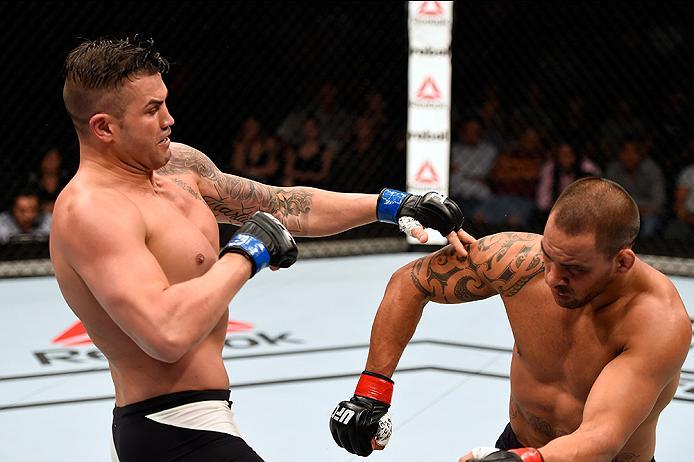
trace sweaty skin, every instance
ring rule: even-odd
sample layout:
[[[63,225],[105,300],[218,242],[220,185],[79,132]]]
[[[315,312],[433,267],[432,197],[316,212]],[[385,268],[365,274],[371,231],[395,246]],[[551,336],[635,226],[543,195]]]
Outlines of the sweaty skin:
[[[296,236],[325,236],[376,221],[377,195],[338,193],[303,187],[278,188],[220,172],[205,154],[191,147],[169,141],[174,121],[165,104],[168,93],[160,74],[135,74],[124,81],[117,95],[123,114],[117,115],[107,107],[99,109],[85,121],[76,124],[80,145],[79,171],[59,195],[54,208],[50,242],[51,258],[59,286],[68,304],[83,323],[91,339],[108,359],[118,407],[176,391],[227,389],[229,384],[221,353],[225,338],[229,302],[250,276],[251,263],[240,254],[228,253],[218,260],[219,242],[217,223],[241,224],[258,210],[272,213]],[[466,254],[462,243],[474,240],[460,229],[446,236],[462,256]],[[412,234],[424,243],[428,234],[419,227]]]
[[[229,384],[221,353],[226,334],[229,296],[204,297],[191,286],[187,294],[175,294],[183,300],[174,307],[158,298],[179,284],[191,284],[210,271],[218,260],[219,240],[217,222],[239,223],[260,209],[273,213],[297,235],[334,232],[335,228],[361,224],[371,219],[357,211],[360,201],[376,202],[374,198],[364,195],[353,195],[340,215],[315,224],[310,212],[315,203],[325,199],[320,192],[306,188],[278,189],[220,172],[206,156],[190,147],[173,143],[168,164],[151,174],[151,188],[133,186],[112,172],[101,169],[82,168],[64,190],[56,203],[51,240],[51,252],[57,280],[67,302],[85,326],[92,340],[108,359],[116,391],[116,403],[120,406],[167,393],[195,389],[227,389]],[[188,350],[179,358],[162,357],[151,337],[166,336],[185,328],[192,330]],[[233,277],[225,282],[240,287],[249,275],[250,265],[244,257],[228,254],[223,259],[231,262],[226,271]],[[189,319],[184,310],[208,311],[212,317]],[[139,294],[131,303],[119,303],[123,297],[131,298],[125,294]],[[211,281],[201,286],[205,292],[214,292]],[[153,283],[158,295],[147,289]],[[143,259],[147,261],[146,268],[138,266]],[[156,273],[155,281],[150,280],[151,271]]]
[[[511,368],[510,421],[519,439],[526,447],[539,447],[546,461],[650,461],[654,454],[657,418],[676,391],[681,366],[686,356],[691,338],[691,327],[683,304],[674,286],[666,277],[637,258],[620,280],[605,286],[585,305],[568,308],[557,303],[569,304],[573,293],[554,279],[555,272],[545,275],[548,264],[559,264],[577,280],[592,277],[579,258],[570,261],[571,248],[556,239],[556,229],[552,237],[523,233],[502,233],[483,238],[470,246],[467,257],[459,257],[448,247],[408,264],[393,275],[374,321],[366,369],[391,376],[407,343],[413,334],[427,302],[460,303],[481,299],[500,294],[515,338]],[[584,249],[595,242],[578,242]]]

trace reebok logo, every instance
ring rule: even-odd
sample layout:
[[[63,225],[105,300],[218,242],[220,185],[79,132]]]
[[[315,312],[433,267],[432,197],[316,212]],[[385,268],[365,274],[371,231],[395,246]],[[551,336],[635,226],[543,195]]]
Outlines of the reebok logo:
[[[417,13],[418,15],[429,16],[438,16],[442,15],[444,11],[442,6],[439,1],[423,1]]]
[[[420,86],[418,91],[416,95],[418,99],[428,101],[436,101],[441,98],[441,94],[439,89],[436,83],[433,78],[429,75]]]
[[[67,346],[76,346],[93,344],[85,328],[81,321],[76,321],[75,323],[52,339],[52,343]],[[243,332],[251,330],[253,328],[253,324],[241,321],[229,320],[228,323],[226,332],[228,334],[236,332]]]
[[[439,176],[433,166],[428,160],[418,170],[415,176],[415,181],[419,183],[426,184],[437,184],[439,181]]]

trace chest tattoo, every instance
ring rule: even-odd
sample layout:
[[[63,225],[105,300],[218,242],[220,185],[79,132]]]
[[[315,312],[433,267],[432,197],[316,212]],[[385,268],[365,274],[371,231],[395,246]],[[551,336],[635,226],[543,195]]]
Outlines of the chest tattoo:
[[[178,186],[187,192],[195,198],[204,202],[204,201],[198,192],[191,186],[187,183],[177,178],[171,178],[171,181]]]

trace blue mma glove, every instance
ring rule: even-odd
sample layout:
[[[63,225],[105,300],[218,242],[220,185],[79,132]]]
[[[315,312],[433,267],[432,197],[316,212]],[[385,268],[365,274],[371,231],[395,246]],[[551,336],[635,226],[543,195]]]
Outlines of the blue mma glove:
[[[462,229],[463,215],[457,204],[442,194],[435,192],[429,192],[423,195],[416,195],[396,190],[384,188],[379,195],[377,203],[377,217],[380,222],[399,224],[399,219],[403,217],[411,217],[418,221],[425,228],[435,229],[445,238],[450,232]]]
[[[251,278],[259,271],[268,266],[287,268],[297,261],[298,249],[294,239],[282,223],[269,213],[263,212],[257,212],[240,227],[220,252],[220,258],[225,254],[230,252],[242,254],[250,260],[253,267],[251,273]]]

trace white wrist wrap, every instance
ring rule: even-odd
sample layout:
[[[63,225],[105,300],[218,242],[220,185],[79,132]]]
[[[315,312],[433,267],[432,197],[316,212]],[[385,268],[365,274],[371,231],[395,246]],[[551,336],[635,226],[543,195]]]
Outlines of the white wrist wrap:
[[[417,220],[412,217],[407,216],[403,216],[398,219],[399,230],[409,236],[412,236],[412,230],[415,228],[423,228],[421,224]]]

